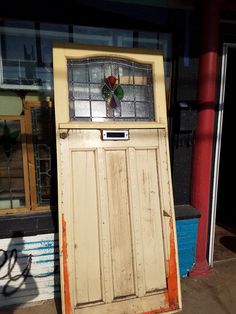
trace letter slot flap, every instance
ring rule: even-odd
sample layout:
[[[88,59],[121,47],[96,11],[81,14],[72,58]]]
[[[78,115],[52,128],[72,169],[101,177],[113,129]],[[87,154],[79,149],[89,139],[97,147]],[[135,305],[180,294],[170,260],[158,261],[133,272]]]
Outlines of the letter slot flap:
[[[127,130],[102,130],[102,140],[128,140],[129,138],[129,131]]]

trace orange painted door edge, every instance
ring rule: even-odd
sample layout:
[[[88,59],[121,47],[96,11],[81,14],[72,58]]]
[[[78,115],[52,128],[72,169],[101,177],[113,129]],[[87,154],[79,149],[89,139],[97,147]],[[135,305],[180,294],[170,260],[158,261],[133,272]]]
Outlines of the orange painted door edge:
[[[71,314],[72,312],[70,296],[69,278],[68,265],[68,260],[67,243],[67,239],[66,222],[64,218],[64,214],[62,214],[62,245],[63,261],[63,265],[64,285],[64,300],[65,310],[65,314]]]

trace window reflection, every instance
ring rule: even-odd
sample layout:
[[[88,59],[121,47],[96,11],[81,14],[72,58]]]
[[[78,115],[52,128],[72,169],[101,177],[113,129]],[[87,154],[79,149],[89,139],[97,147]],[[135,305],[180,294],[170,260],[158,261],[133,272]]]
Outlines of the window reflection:
[[[24,207],[25,202],[24,179],[22,142],[20,121],[14,120],[0,120],[0,209],[8,209]]]
[[[172,39],[171,34],[167,33],[147,32],[140,32],[129,30],[88,27],[76,25],[57,24],[25,21],[9,20],[3,20],[0,27],[0,36],[1,41],[0,46],[0,87],[9,88],[40,91],[52,97],[53,82],[52,75],[52,47],[54,42],[69,42],[90,45],[112,46],[123,47],[136,47],[150,49],[157,49],[163,51],[164,55],[164,60],[167,91],[170,86],[171,61],[172,55]],[[96,83],[100,80],[98,68],[91,68],[89,73],[92,82]],[[84,80],[83,75],[87,75],[86,71],[80,71],[81,79]]]

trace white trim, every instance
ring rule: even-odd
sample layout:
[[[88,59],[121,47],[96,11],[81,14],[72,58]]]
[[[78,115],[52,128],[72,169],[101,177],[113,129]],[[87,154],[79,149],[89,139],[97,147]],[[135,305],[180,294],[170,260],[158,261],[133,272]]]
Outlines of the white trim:
[[[217,124],[216,139],[215,154],[214,161],[213,182],[212,195],[211,218],[210,222],[211,224],[210,229],[209,250],[209,254],[208,258],[210,266],[213,267],[214,246],[215,234],[216,211],[217,207],[218,183],[219,169],[220,161],[221,145],[222,129],[223,121],[224,103],[225,93],[226,77],[227,61],[228,47],[236,47],[234,44],[224,43],[223,48],[222,60],[221,71],[221,83],[220,87],[219,108]]]

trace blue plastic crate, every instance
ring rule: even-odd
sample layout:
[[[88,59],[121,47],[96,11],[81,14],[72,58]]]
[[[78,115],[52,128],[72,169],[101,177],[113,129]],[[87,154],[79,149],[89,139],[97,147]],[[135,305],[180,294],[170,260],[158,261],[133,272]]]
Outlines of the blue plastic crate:
[[[188,273],[192,268],[195,262],[196,246],[197,230],[198,228],[199,218],[194,218],[192,219],[176,220],[177,241],[178,245],[179,264],[180,274],[181,277],[185,277],[189,274]]]

